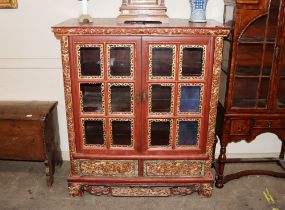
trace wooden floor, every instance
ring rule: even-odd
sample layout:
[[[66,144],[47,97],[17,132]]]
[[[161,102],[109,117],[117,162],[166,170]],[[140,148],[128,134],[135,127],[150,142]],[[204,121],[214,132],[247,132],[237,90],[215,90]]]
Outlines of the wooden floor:
[[[36,210],[40,209],[53,210],[95,210],[153,210],[185,210],[266,210],[285,210],[285,179],[276,178],[264,176],[252,176],[246,177],[227,183],[223,189],[214,188],[213,195],[211,198],[202,198],[195,194],[188,196],[182,196],[163,198],[119,198],[103,196],[98,197],[86,194],[82,197],[70,197],[67,190],[67,185],[66,178],[69,173],[69,162],[64,162],[63,166],[56,169],[54,186],[51,188],[47,188],[44,172],[44,167],[43,163],[37,162],[9,161],[0,161],[0,210]],[[227,167],[226,170],[232,172],[241,169],[241,165],[235,164]],[[281,170],[273,164],[263,164],[263,168]],[[251,169],[257,166],[252,164],[245,164]]]

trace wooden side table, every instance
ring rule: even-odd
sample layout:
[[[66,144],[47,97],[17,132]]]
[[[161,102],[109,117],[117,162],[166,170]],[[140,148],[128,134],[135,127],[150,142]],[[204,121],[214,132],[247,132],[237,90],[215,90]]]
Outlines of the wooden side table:
[[[45,167],[45,171],[47,178],[47,185],[51,186],[54,180],[53,176],[55,169],[55,165],[62,165],[62,159],[59,143],[59,139],[57,115],[57,110],[56,108],[57,102],[35,101],[0,101],[0,159],[19,160],[44,161]]]

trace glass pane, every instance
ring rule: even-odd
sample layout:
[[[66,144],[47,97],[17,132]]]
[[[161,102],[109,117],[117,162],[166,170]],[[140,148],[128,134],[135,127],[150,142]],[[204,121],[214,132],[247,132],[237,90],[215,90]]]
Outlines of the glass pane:
[[[270,44],[266,45],[265,49],[265,53],[263,61],[263,75],[269,76],[271,73],[271,71],[272,65],[274,52],[275,48],[274,50],[274,45],[268,45]]]
[[[284,109],[285,107],[285,77],[282,77],[280,80],[279,88],[278,93],[277,107],[280,108]]]
[[[270,79],[268,78],[263,78],[261,81],[260,87],[260,91],[258,103],[258,107],[262,107],[263,108],[267,107],[267,103],[269,91],[269,85]]]
[[[85,144],[102,145],[104,144],[104,125],[102,120],[94,121],[89,120],[85,120],[84,122],[85,138]]]
[[[235,107],[243,107],[245,108],[250,107],[255,107],[256,103],[257,91],[259,78],[235,78],[234,86],[233,91],[233,97],[232,106]]]
[[[170,125],[170,121],[160,122],[152,121],[150,126],[151,132],[150,142],[151,146],[169,146],[170,144],[170,130],[171,132]]]
[[[83,76],[100,76],[101,74],[101,56],[100,58],[101,52],[101,48],[99,47],[81,47],[80,50],[80,57],[81,71],[80,75]]]
[[[271,1],[270,5],[269,14],[267,37],[267,41],[275,41],[276,36],[277,32],[277,26],[279,13],[280,0],[273,0],[275,1]]]
[[[129,47],[110,47],[110,57],[109,61],[110,71],[110,76],[118,76],[130,77],[131,75],[131,48]]]
[[[201,86],[181,86],[180,89],[180,102],[179,111],[182,112],[200,112],[200,107],[201,99],[200,101],[201,94],[200,96],[201,90]]]
[[[277,107],[280,108],[284,109],[285,107],[285,48],[283,48],[283,56],[281,58],[281,67],[280,72],[281,70],[280,77],[281,77],[279,83],[278,93],[277,100]]]
[[[81,97],[82,97],[81,99],[82,105],[81,103],[82,111],[85,112],[97,112],[102,113],[103,111],[102,93],[101,84],[82,84],[80,85]]]
[[[173,58],[173,48],[160,47],[158,48],[152,48],[152,67],[151,71],[152,73],[151,77],[155,77],[159,76],[166,77],[172,77],[173,75],[173,70],[172,72],[173,66]]]
[[[180,146],[181,146],[190,145],[188,146],[194,145],[198,145],[198,130],[199,122],[197,121],[179,121],[179,127],[178,140],[177,144]]]
[[[112,145],[114,146],[118,145],[127,146],[131,146],[132,144],[132,130],[131,121],[114,121],[110,122],[112,123]]]
[[[245,31],[240,39],[242,41],[252,41],[250,40],[257,41],[264,41],[267,17],[267,15],[265,15],[257,19],[249,25],[247,29]]]
[[[131,104],[132,102],[131,92],[132,90],[131,86],[118,86],[113,85],[110,89],[111,93],[111,107],[109,107],[112,113],[113,112],[131,112],[132,110]]]
[[[183,49],[182,66],[182,71],[181,73],[183,77],[197,77],[202,76],[203,72],[203,48],[192,48],[184,47]]]
[[[263,50],[263,44],[239,44],[237,52],[236,69],[236,75],[259,75],[260,73],[260,68],[262,60]]]
[[[172,86],[153,85],[151,85],[151,104],[150,108],[151,112],[171,112],[172,110],[171,99],[172,101]]]

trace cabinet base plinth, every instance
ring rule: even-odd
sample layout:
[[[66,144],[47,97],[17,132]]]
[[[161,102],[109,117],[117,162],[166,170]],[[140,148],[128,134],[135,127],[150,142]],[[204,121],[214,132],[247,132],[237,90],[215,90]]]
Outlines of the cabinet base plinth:
[[[92,195],[101,196],[99,195],[104,195],[118,197],[166,197],[179,195],[182,196],[190,195],[196,191],[200,196],[205,197],[211,197],[213,187],[211,183],[195,184],[190,184],[183,186],[156,186],[150,185],[146,186],[124,185],[116,185],[112,186],[102,185],[95,185],[83,183],[70,183],[69,181],[68,186],[69,192],[71,196],[82,196],[86,191]]]

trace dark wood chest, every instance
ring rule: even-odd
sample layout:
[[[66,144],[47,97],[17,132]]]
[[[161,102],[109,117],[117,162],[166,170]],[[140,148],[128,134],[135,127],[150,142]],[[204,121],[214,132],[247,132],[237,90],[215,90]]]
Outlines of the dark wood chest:
[[[61,156],[59,146],[58,124],[57,119],[57,112],[56,108],[57,102],[23,101],[1,101],[0,106],[0,159],[19,160],[44,161],[46,166],[46,171],[48,178],[48,184],[51,185],[53,180],[52,175],[54,171],[54,165],[57,163],[61,163]]]

